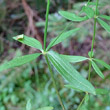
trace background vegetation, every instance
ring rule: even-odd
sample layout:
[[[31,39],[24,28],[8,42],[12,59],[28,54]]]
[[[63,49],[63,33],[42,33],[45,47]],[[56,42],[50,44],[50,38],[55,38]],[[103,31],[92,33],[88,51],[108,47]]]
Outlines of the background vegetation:
[[[37,61],[34,61],[21,67],[16,68],[4,71],[0,73],[0,110],[25,110],[26,104],[29,99],[31,99],[32,106],[34,110],[40,107],[47,106],[54,106],[55,110],[61,110],[55,90],[52,85],[52,81],[50,77],[49,71],[45,62],[43,62],[38,59]],[[39,39],[42,44],[43,42],[43,36],[45,17],[46,0],[26,0],[28,1],[22,0],[0,0],[0,64],[6,62],[14,57],[20,56],[29,53],[33,53],[37,51],[12,40],[13,36],[24,33],[29,36]],[[79,33],[72,36],[69,40],[65,40],[63,43],[58,45],[53,48],[55,51],[59,51],[59,53],[63,53],[67,54],[76,55],[87,56],[88,51],[90,51],[91,45],[91,40],[93,32],[93,20],[88,21],[79,23],[73,23],[69,28],[71,29],[75,27],[82,27]],[[61,17],[58,13],[59,10],[68,10],[77,13],[86,2],[81,0],[52,0],[51,5],[49,18],[48,41],[49,44],[50,39],[54,37],[60,33],[66,25],[70,22]],[[65,88],[63,86],[66,81],[54,70],[56,74],[54,74],[57,81],[57,86],[59,90],[64,103],[67,110],[75,110],[85,94],[76,93],[74,90]],[[94,50],[96,58],[101,58],[109,64],[110,60],[110,34],[106,32],[97,24],[98,35],[97,33],[96,40],[95,48]],[[82,110],[110,110],[110,92],[104,96],[102,91],[102,95],[95,96],[91,95],[88,102],[85,102],[83,106],[82,105]],[[98,86],[96,87],[105,88],[110,91],[110,71],[106,70],[105,68],[101,67],[101,69],[105,75],[105,79],[103,80],[96,75],[94,71],[92,71],[92,84]],[[110,4],[109,0],[100,0],[100,12],[107,15],[110,15]],[[82,64],[79,63],[74,65],[77,70],[79,70],[82,75],[86,78],[88,73],[88,65],[86,61]],[[110,24],[110,22],[107,23]]]

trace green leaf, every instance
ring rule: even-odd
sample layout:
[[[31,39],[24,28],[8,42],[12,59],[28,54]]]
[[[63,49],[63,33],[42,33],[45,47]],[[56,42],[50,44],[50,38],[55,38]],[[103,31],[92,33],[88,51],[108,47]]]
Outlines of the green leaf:
[[[51,41],[47,48],[47,50],[51,48],[53,46],[61,42],[72,35],[73,34],[77,32],[80,28],[77,28],[66,32],[64,32],[55,38]]]
[[[60,55],[61,57],[62,58],[68,61],[68,62],[75,63],[83,61],[90,59],[82,56],[77,56],[65,55]]]
[[[40,21],[35,24],[37,27],[41,27],[45,26],[45,22],[41,21],[40,23]]]
[[[73,89],[79,92],[82,92],[82,90],[78,89],[72,85],[64,85],[66,88]]]
[[[35,59],[42,54],[40,53],[37,53],[33,54],[27,55],[19,57],[18,57],[12,60],[7,62],[8,63],[4,63],[4,64],[0,66],[0,71],[1,71],[11,68],[15,67],[20,66],[31,61]]]
[[[94,60],[98,63],[102,65],[109,70],[110,70],[110,65],[109,65],[103,61],[98,59],[92,59]]]
[[[103,79],[104,79],[104,75],[103,74],[99,68],[95,63],[96,62],[92,61],[92,65],[96,73]]]
[[[109,92],[109,91],[105,89],[97,88],[96,90],[96,94],[108,94]]]
[[[53,110],[53,107],[45,107],[37,109],[38,110]]]
[[[87,16],[81,17],[77,16],[76,14],[65,11],[59,11],[59,14],[65,18],[72,21],[78,21],[78,22],[87,20],[89,18]]]
[[[95,94],[95,90],[94,88],[89,81],[83,78],[76,69],[74,69],[72,65],[64,59],[60,57],[60,55],[52,51],[49,51],[51,52],[47,52],[49,53],[47,54],[50,61],[59,73],[73,86],[77,89],[79,89],[83,91],[89,92],[90,93]]]
[[[95,2],[89,2],[87,5],[92,6],[90,5],[95,6],[96,6],[97,3]],[[101,7],[105,5],[106,4],[100,3],[97,5]]]
[[[13,39],[18,41],[31,47],[36,48],[40,50],[42,50],[42,46],[40,42],[37,40],[31,37],[25,36],[27,35],[21,34],[23,35],[19,35],[15,37],[13,37]]]
[[[100,18],[103,18],[107,20],[110,20],[110,16],[104,15],[99,15]]]
[[[94,10],[91,8],[87,6],[84,6],[82,9],[83,12],[87,14],[86,15],[89,17],[87,18],[93,18],[94,16]]]
[[[26,105],[26,110],[31,110],[31,103],[29,99]]]
[[[99,18],[98,19],[97,17],[98,21],[103,28],[108,32],[110,32],[110,26],[105,22]]]

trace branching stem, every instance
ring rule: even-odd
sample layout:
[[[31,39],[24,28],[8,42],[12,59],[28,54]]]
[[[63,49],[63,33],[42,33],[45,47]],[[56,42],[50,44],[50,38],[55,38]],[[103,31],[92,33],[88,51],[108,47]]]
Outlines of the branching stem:
[[[96,3],[96,7],[94,21],[94,29],[92,41],[91,50],[90,58],[91,59],[92,59],[93,55],[94,41],[95,43],[96,30],[97,17],[98,13],[98,6],[99,0],[97,0]],[[90,82],[91,72],[92,64],[90,59],[89,63],[89,70],[88,79]],[[85,99],[87,92],[84,97],[80,103],[77,109],[78,110],[80,110],[80,108],[82,105]],[[89,0],[89,1],[90,1],[91,0]]]
[[[90,59],[92,59],[93,55],[93,51],[95,39],[96,33],[96,26],[97,20],[96,16],[98,15],[98,4],[99,0],[97,0],[96,4],[96,8],[94,20],[94,31],[92,41],[91,50]],[[92,64],[91,65],[91,61],[89,61],[89,71],[88,80],[90,81],[91,68]]]

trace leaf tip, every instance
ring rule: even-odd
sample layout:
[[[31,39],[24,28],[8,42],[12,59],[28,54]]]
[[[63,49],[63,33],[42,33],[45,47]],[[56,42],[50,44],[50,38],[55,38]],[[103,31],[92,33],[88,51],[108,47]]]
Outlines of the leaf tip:
[[[62,11],[60,11],[62,10],[58,11],[59,15]]]
[[[64,11],[60,10],[58,13],[61,15],[62,15]]]
[[[24,38],[24,34],[20,34],[22,35],[19,35],[15,37],[12,38],[15,40],[22,40]]]
[[[102,79],[105,79],[105,76],[103,74]]]
[[[96,90],[94,90],[93,95],[96,95]]]

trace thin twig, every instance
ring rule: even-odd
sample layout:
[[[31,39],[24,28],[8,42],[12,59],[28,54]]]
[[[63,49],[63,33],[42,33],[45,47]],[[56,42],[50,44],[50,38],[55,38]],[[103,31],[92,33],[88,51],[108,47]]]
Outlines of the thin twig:
[[[65,108],[62,101],[59,93],[57,89],[57,88],[54,77],[50,63],[47,56],[45,54],[45,58],[49,69],[50,73],[53,83],[55,89],[59,100],[60,104],[62,108],[62,110],[65,110]]]

